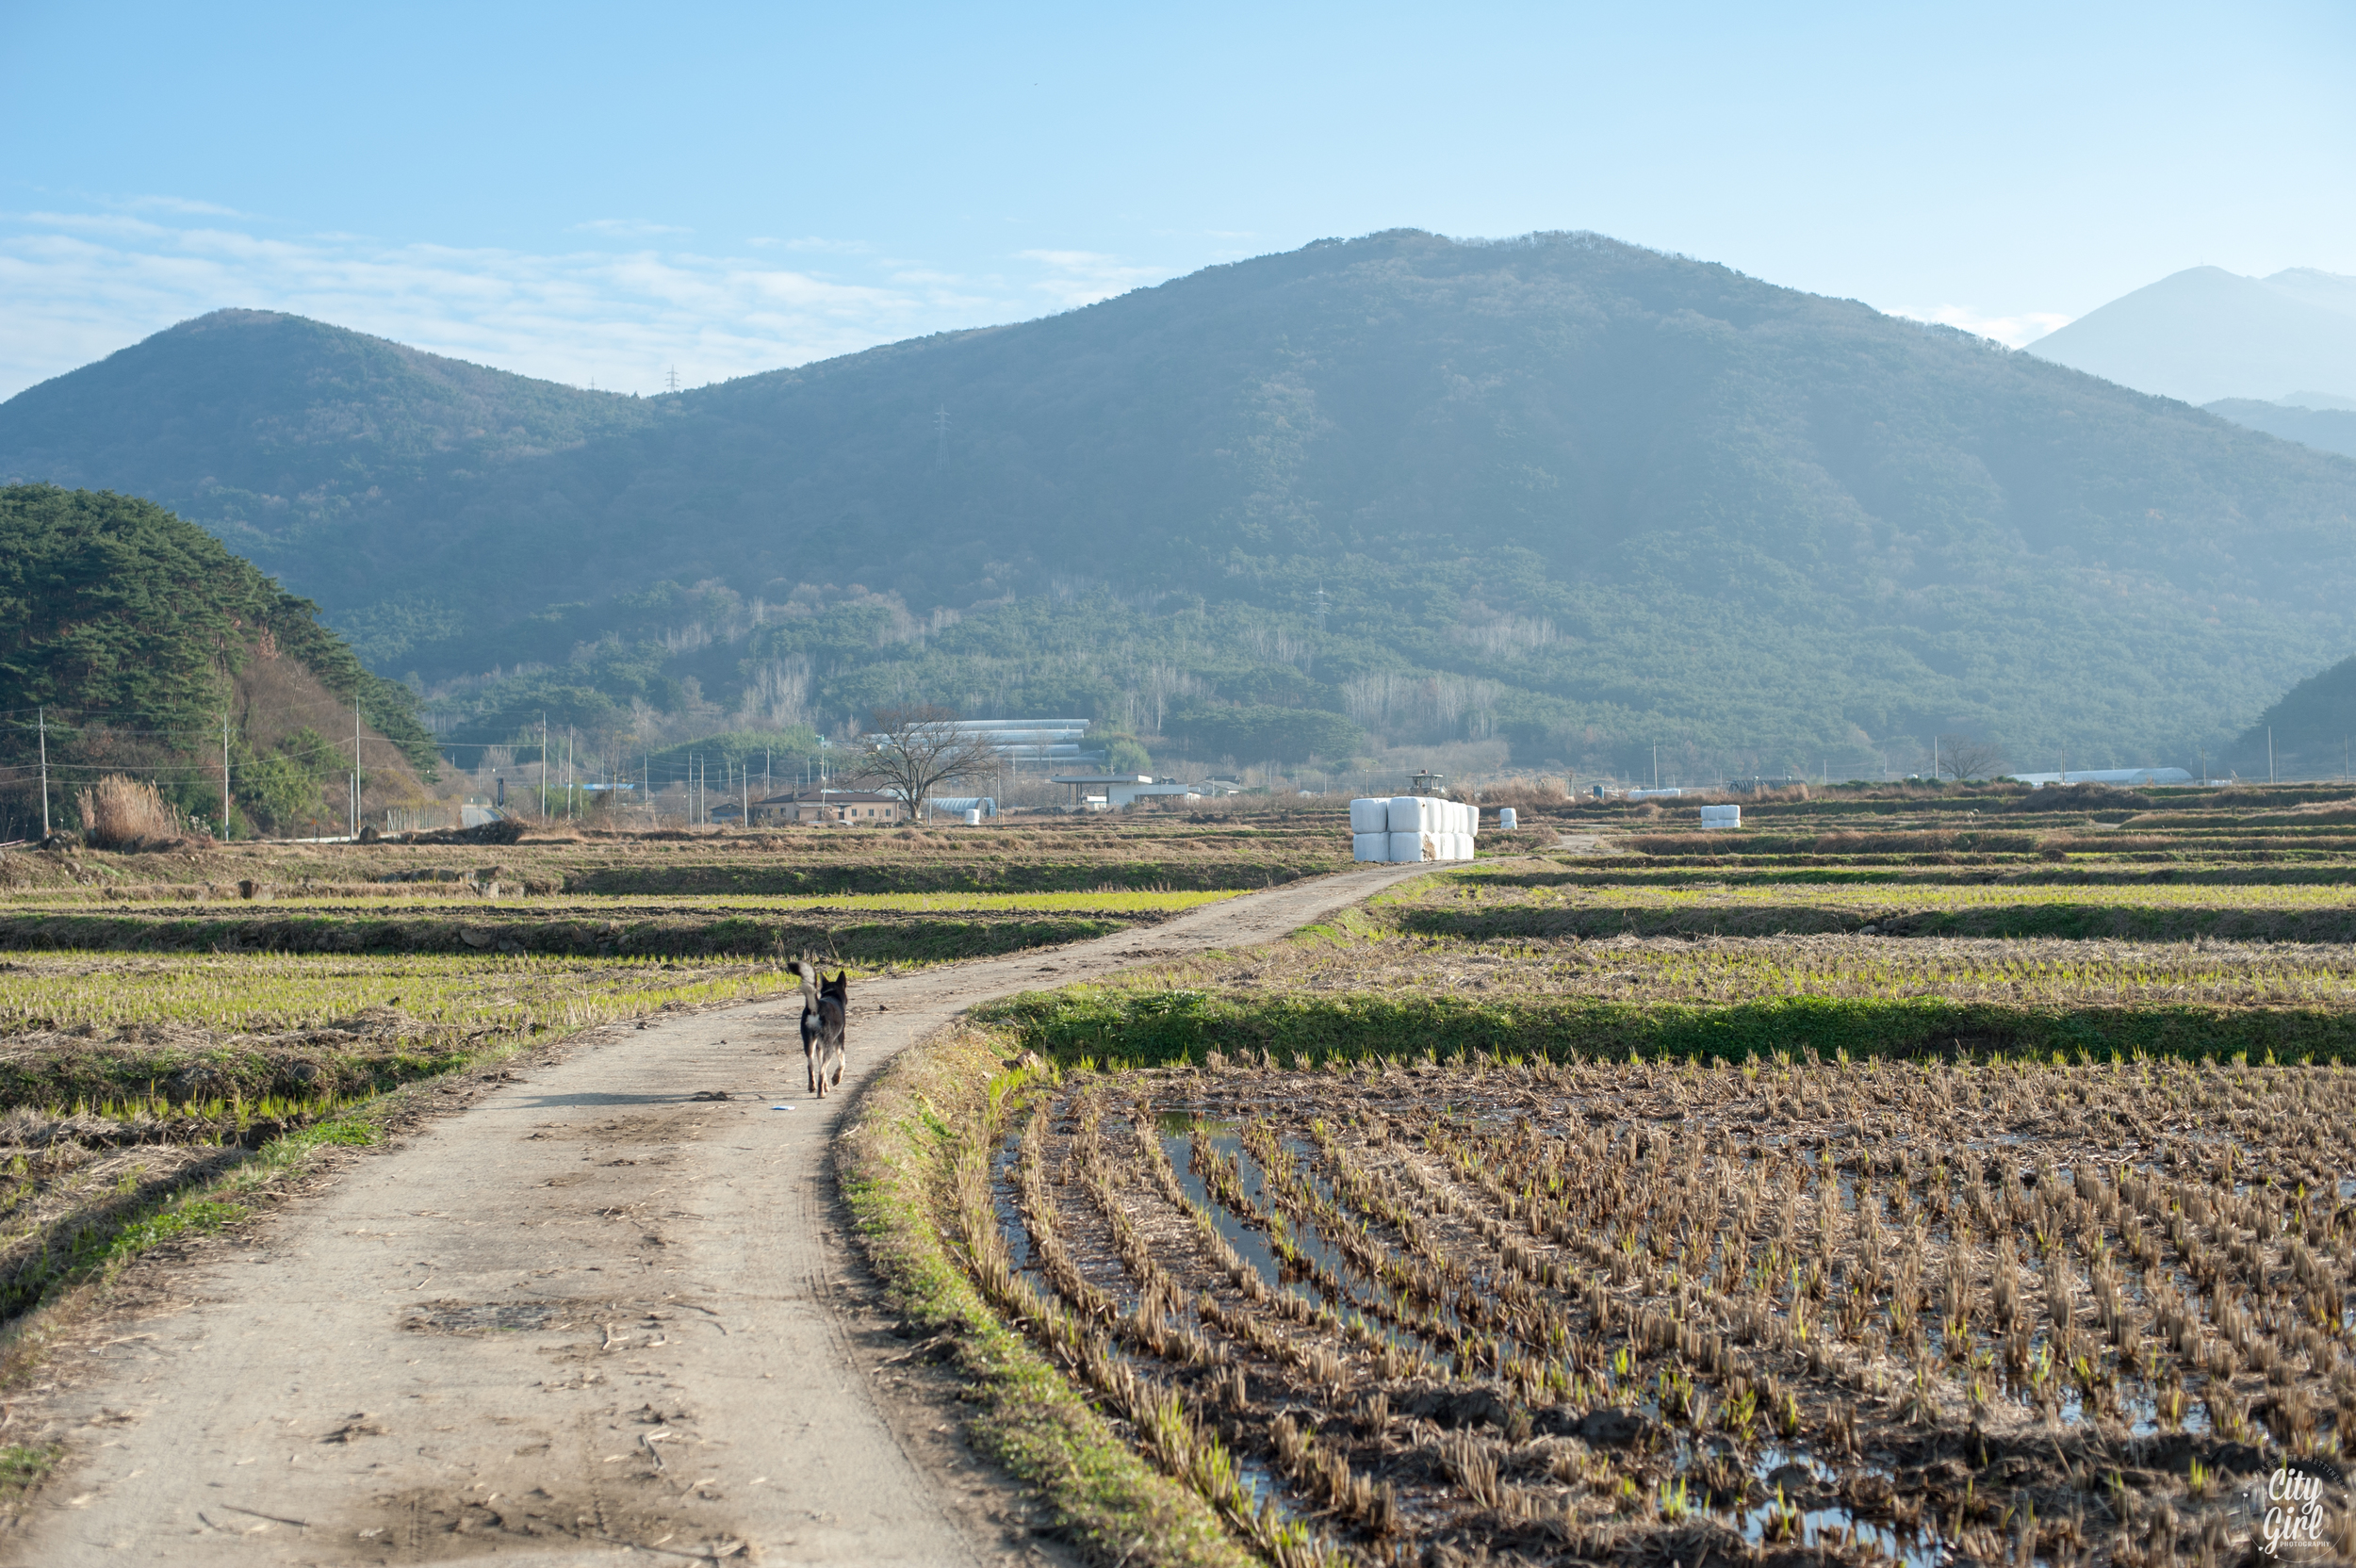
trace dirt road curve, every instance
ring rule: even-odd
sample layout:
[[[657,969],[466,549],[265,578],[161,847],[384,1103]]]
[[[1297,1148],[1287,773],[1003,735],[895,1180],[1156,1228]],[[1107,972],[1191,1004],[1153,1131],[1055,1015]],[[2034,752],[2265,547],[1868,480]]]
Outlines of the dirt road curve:
[[[177,1306],[119,1328],[68,1391],[74,1452],[19,1530],[0,1541],[0,1563],[34,1568],[77,1565],[678,1562],[980,1563],[1004,1550],[944,1499],[951,1481],[895,1435],[835,1306],[857,1266],[835,1209],[826,1151],[849,1096],[814,1102],[804,1093],[794,1004],[768,1003],[609,1033],[351,1170],[275,1221],[266,1245],[194,1268]],[[1146,958],[1268,941],[1415,871],[1383,866],[1275,889],[1088,944],[957,966],[858,988],[851,1027],[853,1077],[987,997],[1099,975]]]

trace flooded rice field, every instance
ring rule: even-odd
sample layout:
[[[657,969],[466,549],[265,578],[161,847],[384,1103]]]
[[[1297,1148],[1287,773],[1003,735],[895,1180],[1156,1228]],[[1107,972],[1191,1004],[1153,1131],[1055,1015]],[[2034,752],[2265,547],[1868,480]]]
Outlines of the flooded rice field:
[[[2276,1560],[2356,1560],[2356,1527],[2339,1465],[2355,1425],[2356,1076],[2342,1070],[2183,1065],[1460,1063],[1373,1061],[1301,1070],[1214,1057],[1208,1067],[1067,1075],[1006,1108],[1003,1144],[967,1164],[968,1247],[986,1283],[1172,1467],[1187,1471],[1278,1561],[1473,1562],[2193,1563],[2239,1560],[2263,1541],[2284,1487],[2318,1495]]]

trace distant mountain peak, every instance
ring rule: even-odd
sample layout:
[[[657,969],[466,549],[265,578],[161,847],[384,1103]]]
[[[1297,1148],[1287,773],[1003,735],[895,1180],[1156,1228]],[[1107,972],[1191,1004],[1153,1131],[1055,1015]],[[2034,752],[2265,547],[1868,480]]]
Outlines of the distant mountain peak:
[[[2319,388],[2334,397],[2356,396],[2356,280],[2311,269],[2288,269],[2260,280],[2214,266],[2200,266],[2176,272],[2111,302],[2029,345],[2025,351],[2147,392],[2201,405],[2224,399],[2275,400],[2299,387]]]

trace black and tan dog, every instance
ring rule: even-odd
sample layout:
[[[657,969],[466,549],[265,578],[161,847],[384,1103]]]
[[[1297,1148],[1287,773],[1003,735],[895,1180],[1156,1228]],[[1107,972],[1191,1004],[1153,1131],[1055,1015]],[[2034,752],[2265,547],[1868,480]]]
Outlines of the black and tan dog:
[[[804,1005],[800,1022],[810,1092],[823,1099],[829,1085],[839,1086],[847,1056],[847,968],[831,979],[824,979],[807,955],[798,964]]]

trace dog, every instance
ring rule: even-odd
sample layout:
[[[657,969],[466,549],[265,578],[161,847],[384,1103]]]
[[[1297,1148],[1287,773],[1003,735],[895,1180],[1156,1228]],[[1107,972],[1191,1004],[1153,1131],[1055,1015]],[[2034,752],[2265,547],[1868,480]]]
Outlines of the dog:
[[[839,1086],[847,1056],[848,969],[826,980],[807,955],[798,965],[804,1005],[800,1025],[810,1092],[823,1100],[829,1084]]]

